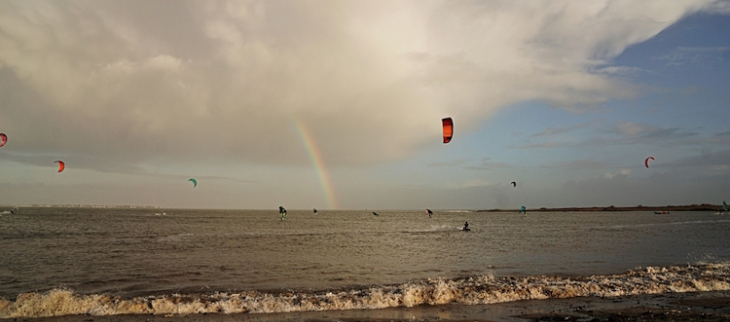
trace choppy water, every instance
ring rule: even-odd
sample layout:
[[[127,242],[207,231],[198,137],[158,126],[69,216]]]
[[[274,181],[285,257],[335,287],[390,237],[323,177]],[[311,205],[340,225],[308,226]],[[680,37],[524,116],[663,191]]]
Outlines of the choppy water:
[[[290,211],[286,221],[280,221],[277,210],[225,210],[21,208],[19,214],[0,216],[0,298],[0,318],[70,314],[252,312],[256,313],[359,308],[378,308],[405,305],[452,303],[480,304],[522,299],[598,295],[602,296],[685,291],[730,290],[730,217],[704,212],[676,212],[665,216],[646,212],[554,213],[517,214],[437,211],[430,220],[424,211],[379,211],[379,218],[366,211]],[[465,220],[469,222],[472,232],[460,232]]]

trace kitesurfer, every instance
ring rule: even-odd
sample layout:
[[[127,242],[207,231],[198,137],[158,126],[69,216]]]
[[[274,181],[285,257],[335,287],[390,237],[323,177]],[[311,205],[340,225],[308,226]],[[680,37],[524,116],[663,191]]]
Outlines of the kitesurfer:
[[[286,209],[282,206],[279,206],[279,211],[281,215],[281,220],[284,220],[287,214],[287,213]]]
[[[379,216],[379,214],[375,212],[372,212],[373,215],[378,216]]]
[[[461,229],[464,231],[470,231],[469,227],[467,226],[469,226],[468,222],[465,222],[465,224],[463,228]]]

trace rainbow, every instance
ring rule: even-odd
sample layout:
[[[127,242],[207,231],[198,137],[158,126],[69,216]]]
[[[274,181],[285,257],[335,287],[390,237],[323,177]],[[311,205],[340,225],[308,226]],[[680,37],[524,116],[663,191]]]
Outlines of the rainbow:
[[[323,191],[327,200],[327,203],[330,209],[337,209],[337,205],[333,191],[333,186],[323,162],[322,154],[315,142],[314,138],[307,128],[304,123],[297,118],[293,116],[294,123],[299,135],[307,150],[309,156],[312,162],[315,167],[321,183]]]

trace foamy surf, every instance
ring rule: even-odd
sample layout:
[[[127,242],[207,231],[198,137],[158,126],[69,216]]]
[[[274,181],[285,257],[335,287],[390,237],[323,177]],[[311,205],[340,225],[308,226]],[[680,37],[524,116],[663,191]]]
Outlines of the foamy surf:
[[[106,315],[133,314],[268,313],[387,308],[403,306],[434,305],[455,303],[472,305],[497,303],[524,300],[566,298],[594,296],[602,297],[683,292],[714,291],[730,291],[730,262],[692,266],[652,267],[629,271],[622,274],[576,277],[544,276],[508,277],[478,276],[454,279],[432,279],[396,285],[388,285],[319,292],[298,292],[294,291],[275,293],[255,291],[190,295],[173,294],[162,296],[139,297],[127,299],[101,294],[82,295],[66,289],[55,289],[42,293],[25,293],[18,296],[15,301],[0,298],[0,318],[20,318],[86,314],[99,316]]]

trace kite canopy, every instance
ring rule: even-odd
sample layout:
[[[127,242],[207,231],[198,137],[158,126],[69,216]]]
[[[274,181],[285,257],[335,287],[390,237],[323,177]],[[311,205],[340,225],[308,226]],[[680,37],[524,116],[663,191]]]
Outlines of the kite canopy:
[[[187,181],[193,182],[194,186],[194,189],[197,185],[197,180],[193,178],[191,178]]]
[[[443,137],[443,144],[448,143],[451,141],[453,134],[453,122],[451,118],[449,117],[450,118],[446,118],[442,119]]]
[[[63,171],[65,168],[65,163],[62,161],[58,160],[54,162],[59,164],[59,168],[58,171],[59,173]]]
[[[8,139],[7,138],[6,134],[2,133],[0,133],[0,147],[4,146],[7,142]]]
[[[517,182],[513,181],[510,183],[514,186],[512,187],[516,187],[516,183]]]
[[[656,159],[652,156],[651,156],[647,158],[646,158],[644,162],[646,168],[649,168],[649,160],[652,159],[650,160],[654,160]]]

